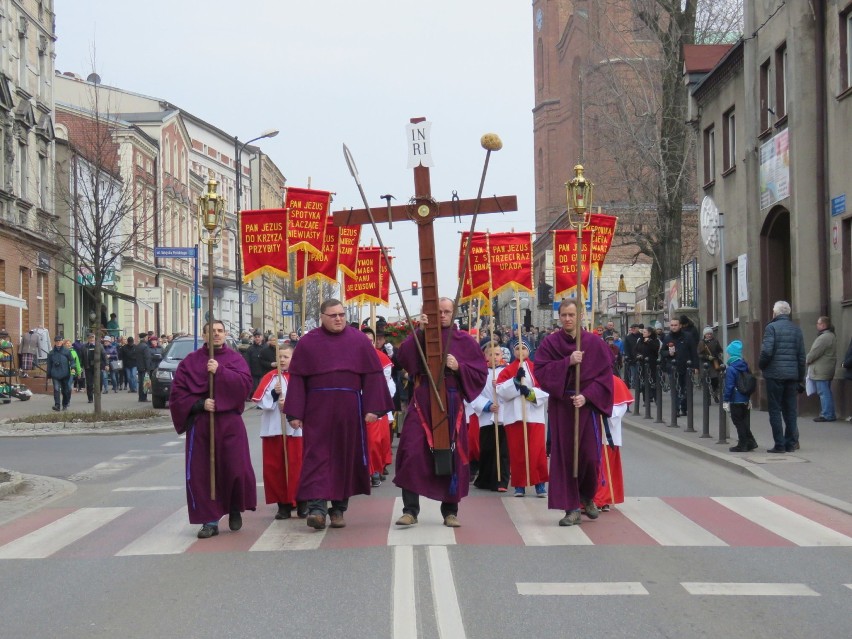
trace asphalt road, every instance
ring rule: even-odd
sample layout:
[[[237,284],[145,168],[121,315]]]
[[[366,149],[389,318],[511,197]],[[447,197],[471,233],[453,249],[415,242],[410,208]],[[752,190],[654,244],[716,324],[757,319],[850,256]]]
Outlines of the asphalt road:
[[[545,500],[520,499],[475,491],[461,505],[462,526],[456,533],[439,525],[426,506],[419,525],[407,531],[393,530],[392,519],[399,515],[398,490],[387,482],[371,496],[352,499],[345,530],[311,533],[300,520],[273,523],[274,505],[246,515],[244,530],[199,542],[183,511],[183,442],[171,434],[5,439],[0,447],[0,466],[74,481],[76,492],[0,527],[0,637],[264,637],[299,636],[492,638],[537,637],[761,637],[851,636],[852,558],[852,545],[852,519],[746,476],[627,432],[623,452],[628,503],[570,530],[555,525],[561,513],[545,510]],[[257,411],[247,412],[256,473],[261,477]]]

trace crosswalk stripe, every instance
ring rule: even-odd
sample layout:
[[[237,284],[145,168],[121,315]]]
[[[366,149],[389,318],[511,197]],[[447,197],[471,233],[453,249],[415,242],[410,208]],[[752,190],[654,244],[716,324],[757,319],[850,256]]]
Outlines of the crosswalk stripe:
[[[624,503],[618,505],[618,509],[627,517],[642,529],[662,546],[728,546],[725,542],[692,521],[659,498],[653,497],[627,497]]]
[[[403,505],[401,497],[397,497],[394,501],[387,540],[387,544],[391,546],[405,545],[409,546],[432,545],[456,545],[456,539],[453,529],[443,526],[443,518],[440,512],[440,502],[420,497],[420,504],[421,510],[418,516],[418,523],[410,527],[395,526],[395,521],[401,516]]]
[[[415,587],[414,564],[414,552],[412,546],[396,546],[393,550],[393,624],[393,639],[417,639],[417,630],[418,626]]]
[[[319,548],[327,532],[327,529],[319,531],[306,527],[304,520],[296,518],[288,520],[274,521],[268,526],[249,550],[254,551],[312,550]]]
[[[188,508],[184,506],[119,551],[116,556],[180,554],[184,552],[197,540],[195,527],[188,526]]]
[[[799,546],[852,546],[852,538],[842,534],[789,510],[762,497],[715,497],[714,500],[732,510],[748,520],[752,521]]]
[[[446,546],[429,546],[428,554],[431,577],[432,591],[439,637],[443,639],[463,639],[467,638],[462,618],[451,564]]]
[[[82,508],[13,541],[0,548],[0,559],[46,558],[132,509],[128,507],[108,507],[106,508]]]
[[[797,583],[738,583],[686,582],[681,584],[688,593],[694,595],[748,596],[821,596],[805,584]]]
[[[516,498],[505,498],[501,500],[511,520],[527,546],[589,545],[593,545],[592,541],[583,531],[581,526],[559,527],[553,515],[562,516],[558,511],[548,511],[547,506],[547,501],[542,499]]]
[[[649,595],[647,589],[639,582],[614,582],[610,583],[604,582],[566,583],[529,583],[517,582],[516,587],[519,595],[536,596],[546,595],[565,596],[608,596],[615,595],[619,596],[632,595]]]

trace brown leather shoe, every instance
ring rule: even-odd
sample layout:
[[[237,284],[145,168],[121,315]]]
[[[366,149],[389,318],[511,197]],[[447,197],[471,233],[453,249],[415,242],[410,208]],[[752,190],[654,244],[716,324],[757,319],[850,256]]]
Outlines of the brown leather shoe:
[[[408,513],[405,513],[395,522],[397,526],[411,526],[419,523],[416,517]]]
[[[346,524],[342,513],[338,512],[330,512],[330,528],[345,528]]]
[[[306,522],[307,526],[313,528],[317,530],[321,530],[325,529],[326,525],[326,520],[325,516],[319,513],[312,513],[307,516]]]
[[[445,517],[443,522],[446,527],[457,528],[461,526],[461,525],[456,515],[450,514]]]

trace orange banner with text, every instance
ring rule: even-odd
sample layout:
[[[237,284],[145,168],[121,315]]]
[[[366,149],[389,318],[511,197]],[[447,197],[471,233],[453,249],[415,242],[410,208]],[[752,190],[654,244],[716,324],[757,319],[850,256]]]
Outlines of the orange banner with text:
[[[265,209],[239,211],[239,238],[243,281],[248,282],[259,275],[264,274],[288,277],[288,252],[286,226],[287,214],[286,209]]]
[[[598,213],[590,215],[588,229],[591,233],[591,257],[592,267],[598,276],[600,276],[605,259],[612,244],[616,229],[617,221],[617,217]],[[587,237],[584,231],[584,239]]]
[[[355,277],[355,272],[358,253],[361,229],[360,225],[354,226],[343,226],[339,227],[338,249],[338,267],[341,272],[351,277]]]
[[[382,305],[388,305],[390,276],[381,251],[378,247],[362,247],[358,249],[355,278],[344,274],[344,297],[347,302],[362,303],[374,303]]]

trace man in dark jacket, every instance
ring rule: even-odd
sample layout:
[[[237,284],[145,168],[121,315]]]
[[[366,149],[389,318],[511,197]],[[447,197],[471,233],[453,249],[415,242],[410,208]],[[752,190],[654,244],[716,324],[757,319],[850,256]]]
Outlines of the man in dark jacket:
[[[803,392],[806,370],[806,358],[802,330],[790,320],[791,310],[790,304],[785,301],[777,301],[773,307],[773,319],[766,327],[762,342],[758,365],[763,372],[767,391],[769,418],[775,444],[768,452],[773,453],[791,452],[799,448],[799,434],[797,426],[797,392]],[[782,415],[786,429],[782,428]]]
[[[60,394],[61,396],[61,410],[67,410],[71,396],[71,371],[74,365],[73,359],[70,351],[63,346],[64,338],[60,335],[56,335],[54,339],[54,348],[47,354],[46,375],[53,383],[54,404],[53,411],[60,411]]]
[[[138,402],[147,402],[147,393],[144,388],[144,378],[146,374],[152,367],[153,362],[149,345],[147,340],[148,336],[147,333],[139,333],[139,342],[136,348],[136,363],[138,383]]]
[[[257,388],[262,378],[271,370],[269,364],[269,358],[267,354],[268,349],[264,341],[263,335],[260,331],[255,330],[252,337],[252,342],[243,353],[249,367],[253,382],[251,393]]]
[[[688,377],[688,369],[698,370],[697,344],[691,333],[683,330],[680,319],[673,317],[670,321],[670,332],[664,337],[662,346],[663,364],[672,372],[672,383],[676,384],[678,399],[678,416],[687,415],[687,392],[692,392],[692,384]]]
[[[84,346],[83,353],[83,358],[81,362],[85,372],[87,398],[89,403],[93,402],[95,382],[101,384],[101,372],[95,368],[95,359],[97,358],[102,368],[107,359],[102,345],[97,343],[95,334],[90,333],[87,338],[87,342]]]
[[[636,352],[636,347],[641,338],[641,330],[645,325],[635,323],[630,326],[628,334],[624,339],[625,380],[631,389],[635,388],[637,375]]]

